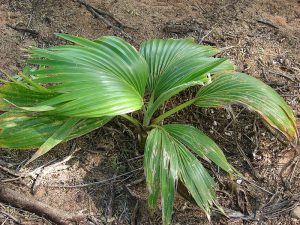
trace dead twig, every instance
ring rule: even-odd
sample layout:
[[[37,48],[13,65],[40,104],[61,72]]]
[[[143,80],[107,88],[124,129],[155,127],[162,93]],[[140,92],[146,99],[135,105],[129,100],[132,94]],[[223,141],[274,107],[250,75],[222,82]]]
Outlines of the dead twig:
[[[108,27],[110,27],[119,32],[126,38],[127,38],[132,41],[134,41],[134,39],[127,33],[122,29],[128,27],[124,25],[116,19],[115,19],[113,15],[103,10],[96,8],[89,4],[84,0],[77,0],[78,3],[85,6],[85,7],[94,17],[99,19],[105,23]]]
[[[191,32],[193,32],[197,30],[197,29],[191,26],[190,26],[183,24],[166,24],[163,29],[163,31],[167,33],[184,34]]]
[[[128,28],[136,30],[137,29],[123,24],[113,16],[114,15],[104,10],[97,8],[94,7],[89,4],[84,0],[77,0],[77,2],[84,6],[92,9],[97,13],[105,17],[106,17],[111,20],[116,24],[116,26],[122,29],[124,28]]]
[[[5,210],[0,210],[0,213],[4,214],[6,216],[10,219],[12,220],[17,224],[21,224],[20,220],[16,218],[10,214],[4,211]]]
[[[13,178],[2,180],[0,181],[3,182],[9,182],[19,180],[27,177],[31,177],[36,180],[33,185],[36,186],[39,184],[39,180],[38,182],[37,179],[39,179],[43,176],[47,174],[56,172],[60,170],[66,169],[67,167],[65,164],[71,159],[73,158],[74,154],[80,150],[80,148],[76,148],[78,149],[73,150],[71,154],[63,159],[63,160],[53,164],[50,164],[54,161],[53,160],[48,163],[45,165],[39,167],[30,172],[26,171],[23,170],[23,171],[19,173],[15,173],[15,172],[0,165],[0,169],[4,170],[11,175],[15,177]],[[73,147],[72,147],[73,149],[75,148]]]
[[[288,213],[292,210],[299,205],[299,200],[300,194],[298,193],[288,198],[290,199],[285,199],[277,202],[273,204],[270,204],[260,209],[261,217],[262,218],[270,218],[268,219],[274,218],[284,213]]]
[[[280,194],[282,190],[281,189],[277,189],[275,193],[274,192],[274,196],[273,194],[272,196],[268,202],[262,206],[259,210],[260,211],[268,206],[270,206],[279,195]]]
[[[135,206],[132,212],[131,219],[131,225],[137,225],[137,215],[139,208],[138,209],[139,205],[139,201],[137,198]]]
[[[294,172],[296,168],[299,161],[299,156],[296,150],[294,153],[294,155],[282,168],[279,174],[283,183],[284,183],[285,187],[289,188],[289,190],[291,186],[290,183],[291,183],[294,176]],[[290,172],[289,174],[284,176],[284,172],[288,171],[290,168]]]
[[[19,177],[19,175],[13,171],[1,165],[0,164],[0,169],[10,175],[15,177]]]
[[[24,171],[20,173],[16,173],[13,171],[5,167],[0,165],[0,169],[15,177],[1,180],[2,183],[11,182],[19,180],[26,186],[28,185],[24,183],[22,179],[29,177],[33,178],[33,182],[31,188],[31,194],[35,194],[40,183],[43,177],[47,174],[53,173],[58,171],[67,169],[69,166],[66,165],[66,162],[73,158],[74,154],[80,150],[80,148],[78,148],[74,150],[71,150],[71,154],[63,159],[63,160],[56,163],[52,164],[53,160],[46,164],[37,168],[32,171],[28,172],[29,171]],[[76,145],[73,145],[72,149],[74,149]]]
[[[228,208],[223,208],[224,211],[227,217],[233,219],[241,219],[247,221],[255,221],[254,216],[255,215],[251,214],[249,216],[242,213],[243,212],[233,210]],[[222,215],[223,217],[224,213],[218,210],[214,209],[212,211],[212,215]]]
[[[111,181],[110,190],[111,190],[109,203],[107,209],[107,223],[111,225],[111,223],[112,225],[114,220],[113,215],[113,206],[115,195],[115,185],[114,185],[116,180],[116,176],[117,172],[116,172],[113,177],[113,180]]]
[[[129,194],[133,197],[137,199],[142,199],[141,196],[140,196],[133,191],[131,190],[129,186],[125,185],[125,187]]]
[[[296,168],[298,167],[299,159],[299,157],[298,157],[294,165],[290,176],[289,183],[292,183],[292,181],[294,177]]]
[[[298,84],[298,82],[291,77],[285,74],[272,71],[267,71],[270,73],[276,75],[281,76],[293,82],[294,83]]]
[[[241,147],[238,141],[238,133],[236,127],[236,122],[237,117],[234,113],[231,107],[227,109],[232,118],[232,122],[234,131],[234,138],[236,145],[236,146],[238,150],[242,156],[244,160],[248,165],[249,166],[254,177],[258,178],[260,177],[256,170],[255,169],[247,156]]]
[[[32,14],[31,14],[28,21],[26,28],[27,29],[29,29],[33,16]],[[22,35],[21,40],[24,40],[25,36],[26,36],[26,32],[24,32],[23,37]]]
[[[143,175],[143,177],[132,182],[126,185],[128,187],[130,187],[138,184],[144,181],[145,181],[145,177]]]
[[[91,224],[96,225],[102,225],[102,223],[100,224],[95,216],[90,216],[92,215],[88,216],[88,220]]]
[[[39,34],[40,33],[35,30],[27,28],[23,28],[10,25],[11,24],[6,24],[6,26],[19,32],[28,33],[32,35],[33,36],[38,36]]]
[[[258,130],[258,126],[256,125],[257,117],[258,116],[255,116],[253,124],[253,131],[255,134],[254,139],[255,137],[255,149],[254,149],[252,154],[254,159],[260,158],[257,156],[257,152],[259,151],[259,144],[258,135],[259,137]]]
[[[71,153],[61,161],[58,162],[50,165],[48,166],[40,167],[35,170],[31,172],[31,176],[34,176],[35,178],[31,190],[32,190],[32,194],[35,194],[40,183],[43,177],[47,174],[53,173],[58,171],[67,169],[69,166],[65,164],[74,157],[74,154],[78,152],[82,148],[76,148],[75,150],[76,145],[74,144],[72,147]]]
[[[259,23],[270,26],[271,27],[277,29],[278,29],[280,28],[269,21],[265,19],[261,18],[259,19],[255,20]]]
[[[136,169],[135,169],[131,171],[118,175],[115,177],[99,181],[89,183],[73,185],[46,185],[47,187],[58,188],[82,188],[96,185],[103,184],[104,184],[115,179],[115,182],[120,181],[115,178],[117,178],[129,175],[137,171],[143,170],[143,167],[141,167]]]
[[[216,55],[220,55],[218,54],[223,53],[228,50],[236,48],[244,48],[241,46],[235,45],[237,46],[229,46],[223,47],[219,49],[219,53]],[[204,40],[203,41],[204,43]]]
[[[212,33],[213,29],[212,29],[204,35],[199,42],[200,45],[205,39],[206,38]]]
[[[244,107],[239,113],[236,113],[238,114],[233,117],[235,118],[231,118],[233,119],[228,123],[224,129],[225,132],[231,124],[236,121],[236,120],[239,116],[245,109]]]
[[[247,182],[257,188],[271,195],[274,195],[274,193],[269,191],[268,190],[264,188],[249,180],[243,177],[241,179]]]
[[[265,66],[262,60],[261,59],[260,57],[257,61],[257,62],[261,68],[263,77],[268,83],[269,81],[269,80],[266,73],[265,68]]]

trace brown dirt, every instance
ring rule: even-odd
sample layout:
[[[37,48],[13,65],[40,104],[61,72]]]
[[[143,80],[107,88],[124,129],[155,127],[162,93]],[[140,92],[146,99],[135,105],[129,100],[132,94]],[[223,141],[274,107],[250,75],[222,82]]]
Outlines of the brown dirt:
[[[194,37],[196,41],[216,46],[225,49],[219,55],[229,57],[237,66],[237,70],[245,72],[263,80],[277,90],[286,100],[293,109],[297,117],[298,129],[300,125],[300,2],[295,0],[173,0],[109,0],[105,1],[89,0],[88,3],[111,13],[124,25],[129,26],[123,30],[134,38],[128,41],[138,47],[139,43],[145,39],[156,37]],[[113,224],[131,224],[132,216],[137,200],[139,204],[135,218],[138,224],[161,224],[161,216],[159,210],[151,217],[148,212],[145,201],[147,194],[143,183],[130,187],[131,193],[123,186],[142,177],[142,171],[138,171],[105,184],[79,188],[49,187],[55,185],[70,185],[93,182],[113,177],[114,174],[120,174],[142,167],[142,159],[127,160],[137,156],[137,143],[133,141],[129,125],[120,120],[108,124],[106,127],[69,143],[60,145],[44,157],[33,164],[30,169],[61,159],[69,153],[73,145],[82,149],[67,164],[69,168],[42,176],[41,183],[34,196],[42,201],[65,210],[76,211],[84,210],[88,214],[93,215],[96,222],[86,221],[81,224],[107,224],[108,210],[111,206]],[[295,148],[280,141],[266,129],[262,122],[253,114],[238,107],[234,107],[235,114],[240,113],[237,119],[239,123],[236,129],[231,125],[224,129],[231,120],[226,111],[191,109],[179,113],[170,120],[192,123],[207,132],[224,150],[230,162],[250,180],[273,193],[279,193],[271,205],[282,199],[290,199],[300,191],[300,163],[290,170],[284,171],[282,180],[280,174],[284,164],[294,157]],[[121,32],[105,25],[102,21],[94,17],[76,1],[34,0],[0,0],[0,67],[13,73],[19,71],[23,65],[23,49],[30,46],[45,47],[65,43],[55,37],[54,33],[62,32],[92,38],[96,38],[103,35],[115,35],[123,37]],[[229,181],[223,173],[218,175],[217,168],[205,163],[218,182],[218,193],[221,204],[225,207],[246,213],[256,212],[257,220],[262,213],[258,210],[269,201],[273,196],[248,183],[241,183],[239,195],[232,193]],[[193,206],[178,197],[174,209],[173,224],[209,224],[204,214]],[[17,169],[30,157],[32,151],[20,152],[0,150],[0,162],[10,163],[10,169]],[[0,208],[29,224],[51,224],[44,219],[1,203]],[[289,216],[289,210],[285,211],[283,206],[275,218],[263,218],[263,224],[300,224]],[[256,220],[228,219],[215,215],[212,219],[212,224],[259,224]],[[33,180],[28,178],[22,183],[14,181],[14,187],[28,194]],[[238,152],[234,136],[238,134],[238,143],[249,158],[254,169],[250,168]],[[34,30],[38,34],[31,34],[13,30],[8,25]],[[0,213],[0,223],[13,224],[12,220]],[[172,101],[178,101],[191,93],[190,89]],[[0,172],[0,179],[8,179],[8,174]],[[114,193],[113,204],[109,204],[112,194],[112,188]],[[253,171],[259,174],[259,178],[254,178]],[[292,174],[292,180],[286,179]]]

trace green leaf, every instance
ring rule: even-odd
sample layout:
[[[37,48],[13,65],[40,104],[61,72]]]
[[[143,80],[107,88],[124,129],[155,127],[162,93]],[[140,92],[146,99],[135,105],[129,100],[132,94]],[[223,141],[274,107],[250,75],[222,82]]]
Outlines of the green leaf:
[[[67,137],[64,141],[68,141],[70,140],[84,135],[103,126],[111,120],[114,118],[112,117],[107,116],[105,117],[97,118],[93,118],[83,119],[79,122],[76,125],[73,130]]]
[[[46,93],[31,89],[29,86],[22,84],[13,82],[9,82],[7,83],[6,83],[0,87],[0,110],[5,111],[7,111],[11,109],[16,105],[19,107],[23,107],[35,105],[40,103],[50,98],[57,96],[57,94],[55,93]]]
[[[66,139],[72,131],[74,127],[80,120],[79,118],[69,118],[71,119],[67,119],[65,123],[60,126],[47,140],[43,143],[27,163],[27,164],[38,158],[46,153],[54,147]]]
[[[205,82],[207,78],[206,73],[215,73],[220,70],[216,68],[222,64],[221,70],[233,70],[233,65],[227,62],[222,65],[225,60],[226,59],[218,59],[210,57],[214,55],[218,52],[216,49],[209,46],[204,46],[194,43],[192,39],[180,39],[176,40],[172,39],[168,39],[164,40],[160,39],[154,39],[152,40],[148,40],[142,43],[140,50],[141,53],[145,58],[149,66],[150,75],[148,82],[148,89],[154,92],[154,100],[164,92],[170,89],[192,81],[201,81]]]
[[[156,206],[160,191],[162,200],[163,222],[166,225],[171,223],[172,208],[174,200],[174,195],[175,185],[180,178],[200,208],[204,210],[209,218],[209,216],[212,205],[218,206],[214,189],[214,181],[196,157],[191,151],[192,151],[204,158],[209,158],[229,173],[233,173],[234,169],[230,166],[222,152],[214,142],[197,129],[187,125],[172,124],[161,127],[157,126],[151,130],[146,142],[144,160],[144,164],[147,186],[150,194],[148,200],[149,204],[152,209]]]
[[[38,147],[42,145],[65,121],[54,117],[40,116],[31,115],[23,113],[7,112],[0,116],[0,148],[19,149],[29,149]]]
[[[213,77],[212,83],[200,89],[200,90],[197,94],[198,99],[194,104],[201,107],[224,107],[231,104],[240,104],[245,106],[261,115],[262,118],[272,127],[284,134],[289,140],[297,142],[297,135],[296,120],[291,109],[280,95],[273,89],[258,79],[242,73],[227,73]]]
[[[178,161],[174,143],[170,140],[166,133],[162,132],[159,130],[154,129],[150,134],[147,140],[145,150],[145,170],[147,179],[146,179],[148,186],[150,194],[149,199],[149,204],[152,209],[155,207],[160,189],[161,192],[162,203],[163,213],[163,224],[170,224],[175,193],[175,183],[177,179],[178,169]]]
[[[193,126],[184,124],[170,124],[163,127],[171,136],[191,150],[202,158],[208,161],[212,161],[218,166],[228,173],[231,174],[235,173],[236,171],[228,162],[225,156],[222,151],[217,144],[201,131]]]
[[[160,130],[158,129],[153,129],[148,136],[147,139],[145,147],[144,156],[144,169],[146,176],[146,181],[149,193],[148,202],[149,206],[153,211],[156,207],[160,189],[159,183],[160,185],[160,169],[162,154],[162,135]]]
[[[0,148],[19,149],[28,149],[37,148],[41,146],[51,138],[54,139],[57,132],[58,132],[56,140],[60,140],[64,142],[83,135],[102,126],[112,119],[112,117],[93,118],[87,119],[71,118],[48,116],[41,114],[32,114],[21,112],[15,112],[11,111],[3,114],[0,117]],[[52,147],[56,144],[52,142]],[[60,132],[65,131],[65,134]],[[48,141],[48,148],[50,146]],[[66,129],[69,127],[69,131]]]
[[[56,96],[49,96],[43,101],[26,105],[26,102],[16,102],[12,98],[11,103],[28,111],[48,111],[48,115],[57,115],[67,117],[83,117],[88,118],[121,115],[140,109],[143,105],[143,97],[146,84],[148,77],[148,68],[144,59],[131,45],[119,38],[115,37],[103,37],[95,41],[91,41],[83,38],[67,35],[60,34],[59,36],[65,39],[73,42],[78,45],[58,46],[47,50],[41,49],[33,49],[28,51],[32,53],[32,59],[28,60],[29,63],[46,66],[36,70],[27,72],[36,77],[30,81],[35,82],[36,86],[41,84]],[[22,95],[21,90],[18,95]]]
[[[168,39],[164,40],[160,39],[154,39],[143,42],[140,49],[141,54],[144,56],[149,66],[150,73],[147,86],[149,91],[151,92],[151,98],[145,115],[144,124],[148,125],[154,112],[168,100],[175,95],[189,87],[197,85],[203,85],[209,81],[208,75],[223,71],[234,69],[233,65],[226,59],[219,59],[211,57],[218,52],[216,49],[209,46],[205,46],[194,43],[192,39],[180,39],[176,40],[172,39]]]
[[[198,85],[203,85],[205,84],[201,81],[193,81],[175,87],[170,89],[167,91],[161,94],[153,103],[151,101],[148,105],[147,111],[145,112],[144,119],[144,124],[148,125],[149,124],[152,117],[155,112],[162,104],[168,100],[173,96],[186,89],[186,88]]]

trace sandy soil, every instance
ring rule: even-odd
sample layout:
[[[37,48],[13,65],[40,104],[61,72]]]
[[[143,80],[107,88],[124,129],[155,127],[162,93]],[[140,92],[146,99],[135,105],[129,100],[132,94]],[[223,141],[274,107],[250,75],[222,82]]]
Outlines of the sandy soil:
[[[65,43],[53,35],[60,32],[92,38],[96,38],[103,35],[116,35],[124,38],[137,47],[145,39],[156,37],[194,37],[197,42],[216,46],[224,50],[219,55],[229,57],[237,66],[237,70],[245,72],[262,80],[277,90],[294,110],[300,129],[300,2],[295,0],[152,0],[87,0],[89,4],[112,14],[125,28],[120,29],[106,25],[103,21],[95,17],[83,6],[74,0],[59,1],[51,0],[0,0],[0,67],[12,73],[19,71],[24,64],[23,49],[30,46],[47,47]],[[90,134],[59,146],[31,166],[30,170],[46,164],[50,164],[61,160],[77,148],[81,148],[65,165],[61,170],[40,176],[38,186],[33,185],[34,179],[26,178],[22,183],[18,181],[12,182],[12,187],[29,195],[33,192],[36,198],[49,204],[68,211],[84,211],[92,217],[81,224],[161,224],[161,216],[159,209],[153,216],[147,211],[146,200],[147,194],[143,181],[137,184],[131,183],[144,177],[140,169],[142,161],[137,152],[137,143],[131,139],[136,135],[130,131],[130,125],[120,119]],[[234,128],[226,111],[204,110],[193,108],[178,113],[171,120],[191,123],[206,131],[223,149],[230,162],[249,179],[252,183],[242,183],[238,193],[232,193],[229,180],[213,166],[205,165],[218,182],[217,188],[220,202],[225,207],[248,214],[256,214],[255,220],[230,219],[218,216],[212,216],[212,224],[259,224],[258,219],[264,224],[299,224],[300,222],[291,217],[288,205],[276,208],[276,203],[285,200],[290,201],[300,191],[300,163],[291,164],[290,160],[295,158],[294,152],[298,149],[281,141],[268,131],[257,116],[239,107],[233,107],[240,125]],[[173,224],[208,224],[206,217],[200,210],[178,197],[174,208]],[[19,169],[30,156],[32,151],[20,152],[0,150],[0,163],[4,163],[14,170]],[[45,219],[0,203],[0,208],[22,220],[24,224],[52,224]],[[77,186],[112,178],[125,173],[125,175],[100,184],[83,187]],[[14,224],[13,220],[0,213],[0,221],[4,224]],[[241,147],[250,161],[252,169],[238,151],[237,144]],[[11,177],[0,170],[0,179],[6,179]],[[178,101],[193,90],[191,89],[172,101]],[[287,162],[291,167],[281,172]],[[270,207],[262,209],[270,200]],[[18,28],[29,30],[24,32]]]

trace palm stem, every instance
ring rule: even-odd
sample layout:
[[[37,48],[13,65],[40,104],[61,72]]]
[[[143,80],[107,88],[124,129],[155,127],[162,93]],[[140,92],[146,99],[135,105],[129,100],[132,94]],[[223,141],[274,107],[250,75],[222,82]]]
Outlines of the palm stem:
[[[140,129],[141,127],[141,125],[139,121],[132,117],[126,114],[124,115],[122,115],[120,116],[126,119],[138,128]]]
[[[154,101],[154,90],[151,94],[148,105],[147,106],[144,116],[143,125],[146,126],[144,125],[149,125],[150,120],[152,115],[150,117],[149,114],[149,110],[151,107]]]
[[[198,98],[193,98],[195,99],[192,99],[184,103],[179,105],[172,109],[166,112],[155,119],[154,119],[152,124],[157,124],[159,123],[166,118],[183,109],[189,106],[194,103],[197,99]]]

